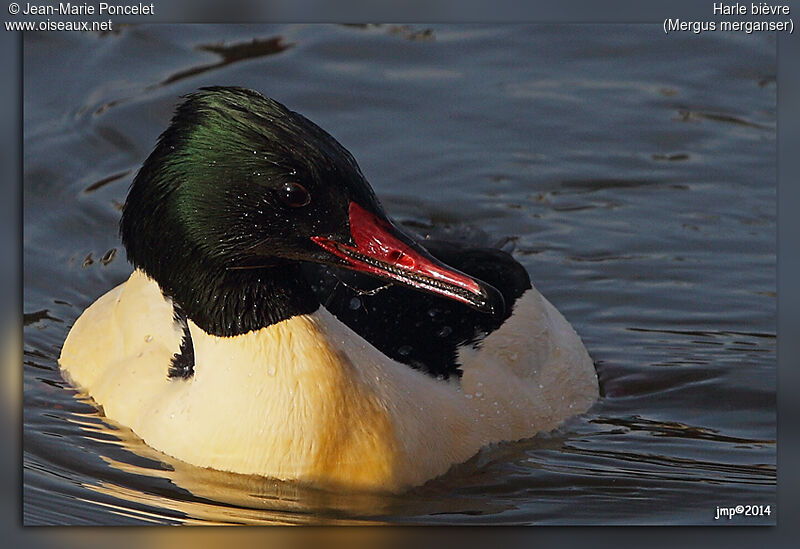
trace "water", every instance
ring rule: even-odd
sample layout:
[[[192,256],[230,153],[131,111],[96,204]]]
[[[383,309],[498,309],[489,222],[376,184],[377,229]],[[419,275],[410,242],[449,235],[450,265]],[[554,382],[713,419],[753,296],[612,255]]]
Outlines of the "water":
[[[24,520],[26,524],[301,523],[714,524],[717,506],[772,505],[771,516],[737,517],[726,523],[767,524],[775,522],[776,100],[774,34],[663,34],[658,26],[153,26],[124,27],[112,34],[27,33],[24,45]],[[319,123],[351,150],[390,214],[418,232],[452,232],[511,246],[539,289],[571,320],[597,364],[603,397],[591,410],[556,431],[524,442],[496,445],[426,485],[399,496],[326,492],[295,484],[197,469],[151,450],[126,428],[112,423],[61,378],[56,361],[68,329],[84,308],[131,272],[116,234],[120,203],[135,172],[166,125],[178,97],[204,85],[242,85],[263,91]]]

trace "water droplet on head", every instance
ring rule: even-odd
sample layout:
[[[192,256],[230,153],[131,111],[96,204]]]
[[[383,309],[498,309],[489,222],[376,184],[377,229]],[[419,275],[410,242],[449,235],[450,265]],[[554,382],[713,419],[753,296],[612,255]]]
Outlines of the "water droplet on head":
[[[275,367],[269,367],[267,371],[268,375],[271,376],[275,376],[276,372],[276,371]]]
[[[146,343],[147,342],[148,343],[152,341],[152,336],[150,335],[146,335],[144,339]]]
[[[401,356],[406,357],[410,355],[413,349],[411,346],[407,345],[403,345],[397,349],[397,353]]]
[[[439,337],[445,337],[449,336],[452,332],[453,331],[451,327],[447,326],[443,326],[437,333],[436,335]]]
[[[349,308],[352,310],[358,310],[361,306],[361,301],[359,297],[354,297],[350,300],[349,304]]]

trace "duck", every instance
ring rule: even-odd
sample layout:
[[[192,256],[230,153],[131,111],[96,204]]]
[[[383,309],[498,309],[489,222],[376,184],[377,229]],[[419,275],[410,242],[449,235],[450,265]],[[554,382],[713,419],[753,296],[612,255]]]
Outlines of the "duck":
[[[523,439],[555,429],[571,417],[585,413],[599,397],[594,363],[573,327],[533,285],[525,268],[504,250],[419,237],[390,219],[353,157],[334,137],[300,114],[258,92],[241,87],[204,87],[183,97],[168,126],[133,179],[122,209],[119,231],[132,272],[129,278],[97,299],[74,322],[63,344],[58,364],[65,379],[93,401],[108,420],[130,429],[151,448],[194,466],[320,486],[371,491],[401,492],[440,476],[490,444]]]

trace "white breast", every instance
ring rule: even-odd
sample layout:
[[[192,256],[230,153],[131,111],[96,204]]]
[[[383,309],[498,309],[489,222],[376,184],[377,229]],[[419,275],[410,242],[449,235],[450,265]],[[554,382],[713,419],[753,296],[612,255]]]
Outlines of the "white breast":
[[[152,447],[192,464],[235,472],[375,489],[397,490],[416,485],[445,472],[453,464],[464,461],[489,442],[524,438],[555,427],[569,416],[585,411],[598,396],[594,368],[579,338],[560,314],[536,290],[529,290],[518,301],[513,315],[501,328],[488,336],[479,351],[465,350],[460,355],[464,373],[461,381],[438,381],[386,357],[322,308],[310,315],[299,316],[248,334],[226,338],[210,336],[189,321],[196,359],[194,377],[185,380],[167,378],[169,361],[180,345],[181,334],[172,319],[172,307],[162,296],[156,284],[138,271],[128,281],[103,296],[82,314],[66,339],[59,362],[66,375],[95,399],[108,417],[131,428]]]

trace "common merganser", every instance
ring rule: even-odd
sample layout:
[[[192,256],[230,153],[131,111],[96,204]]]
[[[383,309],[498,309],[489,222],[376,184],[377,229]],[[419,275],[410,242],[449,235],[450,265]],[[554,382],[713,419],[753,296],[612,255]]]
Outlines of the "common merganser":
[[[586,411],[598,397],[597,376],[584,344],[562,315],[532,286],[525,269],[504,252],[430,241],[423,246],[389,219],[351,154],[323,129],[274,100],[244,88],[212,87],[188,94],[133,181],[122,212],[119,232],[134,270],[129,279],[101,297],[82,313],[67,336],[59,361],[65,377],[91,396],[107,417],[130,428],[152,448],[194,465],[232,472],[361,489],[401,491],[441,475],[491,442],[518,440],[553,429],[569,417]],[[389,287],[362,290],[373,279]]]

